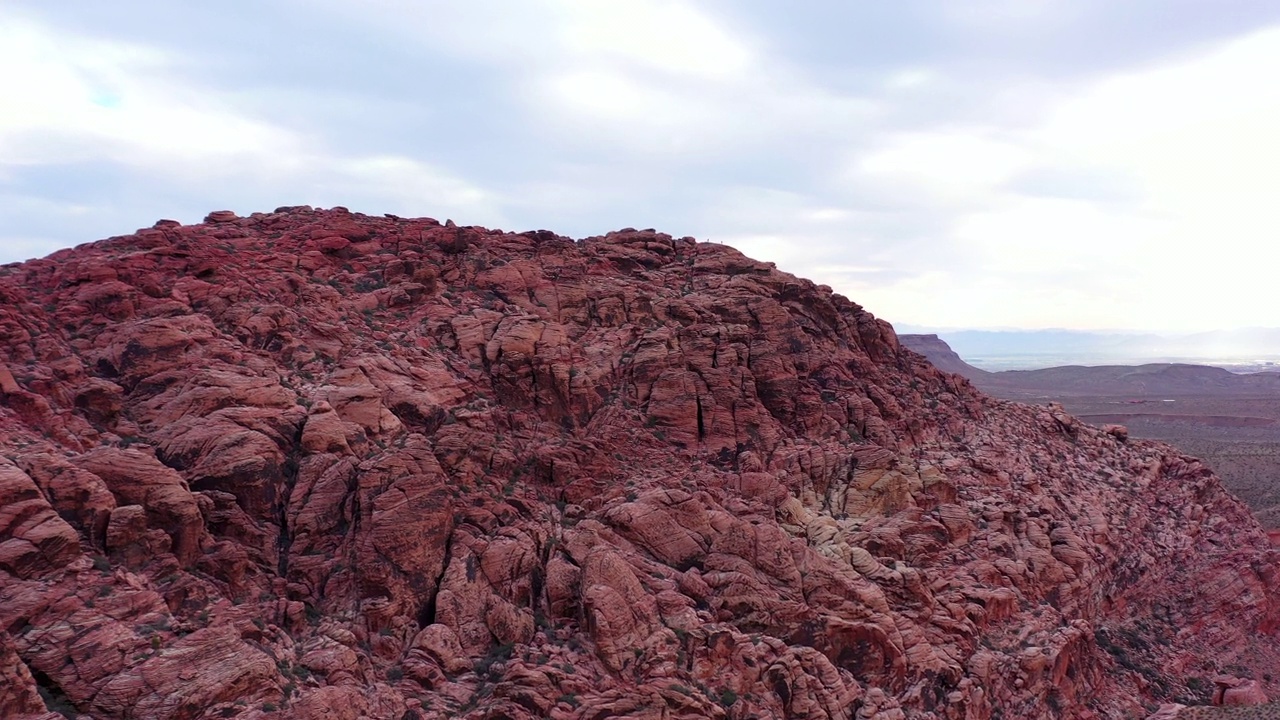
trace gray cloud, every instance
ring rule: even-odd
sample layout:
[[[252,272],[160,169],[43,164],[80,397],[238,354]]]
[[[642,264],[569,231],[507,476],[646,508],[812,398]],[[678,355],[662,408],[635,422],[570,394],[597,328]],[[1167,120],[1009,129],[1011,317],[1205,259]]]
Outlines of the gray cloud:
[[[38,3],[20,0],[12,8],[22,30],[57,38],[73,51],[44,61],[51,78],[72,77],[65,93],[81,93],[108,118],[174,113],[151,134],[173,136],[153,145],[145,132],[68,120],[1,126],[0,183],[0,263],[151,224],[161,216],[194,222],[210,209],[265,210],[284,204],[342,205],[369,212],[436,216],[515,229],[546,228],[581,237],[629,225],[736,242],[789,270],[866,295],[917,322],[948,323],[909,294],[938,281],[963,294],[961,278],[991,271],[992,244],[1014,237],[1044,202],[1083,203],[1088,212],[1129,213],[1144,197],[1144,179],[1103,161],[1073,158],[1045,128],[1069,99],[1114,76],[1175,63],[1280,20],[1275,3],[1136,0],[1128,3],[1001,0],[880,3],[652,2],[627,5],[639,15],[618,20],[593,4],[564,0],[459,3],[398,0],[192,4],[155,1]],[[1078,275],[1058,273],[1065,294],[1086,284]],[[1019,322],[974,305],[982,323]],[[1073,269],[1099,256],[1085,254],[1060,264]],[[1058,225],[1076,210],[1054,205]],[[30,101],[54,105],[63,96],[53,93]]]

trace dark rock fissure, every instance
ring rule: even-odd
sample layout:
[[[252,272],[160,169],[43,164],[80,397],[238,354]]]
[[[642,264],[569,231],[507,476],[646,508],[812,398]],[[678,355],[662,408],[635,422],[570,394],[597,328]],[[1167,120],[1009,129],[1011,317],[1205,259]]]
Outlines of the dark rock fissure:
[[[276,504],[276,518],[279,529],[277,545],[278,558],[277,567],[278,577],[289,578],[290,551],[293,539],[289,521],[290,502],[297,482],[300,463],[299,455],[302,445],[302,435],[306,424],[304,420],[298,427],[290,445],[290,449],[282,469],[281,488],[277,491]]]
[[[45,673],[28,665],[28,668],[36,682],[38,692],[47,709],[70,719],[74,719],[80,714],[78,709],[59,685]]]

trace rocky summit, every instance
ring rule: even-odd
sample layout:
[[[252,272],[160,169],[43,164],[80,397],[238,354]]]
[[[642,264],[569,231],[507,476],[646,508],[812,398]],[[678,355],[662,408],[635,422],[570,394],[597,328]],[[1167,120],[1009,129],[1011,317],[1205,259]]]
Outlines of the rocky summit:
[[[1138,718],[1210,703],[1219,674],[1253,679],[1263,700],[1280,674],[1280,558],[1249,513],[1202,463],[1165,445],[1102,432],[1059,410],[994,400],[900,346],[891,327],[841,295],[719,245],[631,229],[576,241],[545,231],[515,233],[298,206],[241,218],[224,210],[191,227],[164,220],[152,228],[0,268],[0,710],[4,718],[824,718],[927,719]]]

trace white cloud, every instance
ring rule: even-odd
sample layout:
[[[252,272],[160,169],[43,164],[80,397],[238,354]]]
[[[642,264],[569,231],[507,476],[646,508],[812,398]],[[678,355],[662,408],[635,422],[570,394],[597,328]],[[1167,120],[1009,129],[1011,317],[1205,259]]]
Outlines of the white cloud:
[[[13,237],[45,237],[55,233],[38,223],[18,228],[13,218],[46,220],[76,242],[168,215],[190,220],[217,206],[246,211],[299,203],[458,218],[464,222],[594,233],[627,224],[728,242],[788,270],[831,285],[888,319],[921,324],[1195,328],[1221,322],[1269,324],[1278,299],[1267,276],[1280,258],[1269,234],[1280,222],[1273,200],[1280,191],[1280,87],[1270,78],[1280,61],[1280,29],[1268,30],[1154,65],[1102,73],[1105,59],[1068,78],[1017,65],[1019,52],[1036,61],[1036,34],[1097,20],[1102,10],[1056,0],[944,4],[920,35],[892,39],[893,53],[870,42],[797,51],[773,18],[726,4],[647,0],[619,4],[574,0],[499,1],[371,0],[358,6],[336,0],[292,1],[309,14],[305,42],[357,48],[362,65],[290,85],[287,80],[218,82],[222,46],[140,45],[17,16],[0,28],[0,93],[24,99],[0,113],[0,210]],[[249,50],[233,62],[238,72],[279,61]],[[270,27],[283,44],[301,40],[284,24]],[[983,39],[1003,48],[990,57],[971,55]],[[988,61],[1007,53],[1013,68],[994,72]],[[44,210],[18,200],[43,193],[51,204]],[[73,167],[66,184],[48,178]]]
[[[889,75],[884,82],[885,87],[892,90],[905,91],[918,91],[925,88],[937,80],[937,74],[932,70],[925,68],[907,68],[895,72]]]
[[[422,62],[438,62],[441,56],[490,71],[486,78],[520,104],[525,129],[569,156],[590,155],[609,162],[701,162],[742,152],[745,141],[762,141],[796,120],[837,122],[868,109],[829,94],[788,70],[784,59],[761,57],[756,41],[693,2],[678,0],[637,0],[625,3],[603,3],[590,0],[537,0],[516,4],[485,1],[461,3],[408,0],[375,0],[358,6],[327,0],[320,5],[333,15],[422,48]]]
[[[149,167],[153,171],[189,162],[224,168],[247,154],[262,157],[287,154],[296,149],[296,140],[277,128],[234,113],[216,98],[205,96],[172,74],[174,59],[148,47],[65,35],[30,22],[16,21],[0,26],[0,67],[10,69],[0,75],[0,95],[21,100],[10,104],[0,118],[0,163],[7,165],[66,163],[97,159]]]
[[[822,222],[832,222],[850,219],[852,213],[846,209],[828,207],[824,207],[806,211],[803,216],[807,220]]]
[[[305,171],[315,176],[316,191],[323,197],[332,198],[322,204],[354,204],[358,201],[373,213],[386,212],[411,216],[428,210],[440,215],[448,214],[462,218],[469,224],[503,225],[506,220],[491,194],[467,182],[412,159],[395,156],[374,156],[355,158],[315,158]]]
[[[639,0],[623,3],[603,3],[592,0],[561,0],[553,4],[565,20],[562,35],[567,50],[587,62],[619,60],[642,67],[656,69],[673,76],[717,80],[738,76],[749,68],[753,61],[750,47],[731,34],[717,22],[688,3],[671,0]]]
[[[1216,212],[1246,206],[1258,211],[1271,204],[1259,202],[1280,192],[1280,138],[1275,129],[1280,118],[1280,89],[1273,79],[1280,64],[1280,28],[1271,28],[1232,42],[1216,52],[1173,65],[1111,78],[1066,101],[1042,131],[1044,142],[1142,179],[1154,202],[1176,205],[1185,212]]]
[[[23,99],[0,114],[0,181],[11,181],[25,167],[103,165],[116,168],[143,183],[163,184],[167,193],[186,193],[204,206],[185,215],[168,209],[155,212],[195,222],[206,210],[249,202],[257,205],[235,208],[246,212],[274,207],[283,200],[320,205],[364,206],[374,212],[450,213],[497,225],[504,220],[495,196],[424,160],[388,154],[366,155],[345,153],[295,130],[260,119],[238,108],[235,96],[195,84],[181,74],[181,60],[146,46],[73,35],[30,22],[16,21],[0,27],[0,68],[21,68],[21,72],[0,72],[0,95]],[[95,213],[115,219],[121,210],[87,203],[52,203],[38,214],[51,217]],[[2,206],[10,213],[36,215],[29,198],[15,190],[5,191]],[[0,242],[0,256],[12,258],[48,243],[4,238]]]
[[[549,48],[540,62],[523,66],[522,98],[543,133],[570,148],[586,148],[632,163],[704,164],[738,157],[777,144],[786,137],[809,135],[816,144],[861,128],[878,110],[873,102],[832,92],[816,84],[783,58],[761,56],[752,38],[736,34],[720,20],[695,8],[691,3],[662,0],[608,4],[576,0],[552,2],[563,44]]]
[[[698,152],[706,147],[700,140],[705,136],[704,129],[713,125],[719,109],[712,103],[672,87],[614,70],[583,70],[545,77],[543,84],[530,86],[540,91],[526,100],[533,111],[541,115],[551,131],[557,134],[568,133],[573,140],[596,137],[608,143],[627,142],[621,149],[634,152]]]
[[[945,18],[958,25],[986,29],[996,29],[1014,32],[1024,30],[1028,27],[1063,24],[1076,15],[1079,0],[967,0],[961,3],[946,2],[940,5]]]
[[[854,177],[881,179],[902,194],[928,197],[933,209],[950,208],[955,215],[946,236],[969,261],[961,268],[941,265],[889,287],[867,285],[854,290],[875,312],[909,323],[963,326],[979,324],[1036,327],[1188,329],[1235,325],[1274,325],[1280,290],[1271,277],[1280,265],[1280,246],[1274,240],[1280,217],[1280,91],[1271,76],[1280,64],[1280,29],[1268,29],[1173,63],[1106,78],[1074,92],[1060,90],[1042,122],[1024,127],[962,128],[895,136],[859,161]],[[1035,169],[1114,182],[1135,189],[1135,197],[1125,203],[1102,197],[1040,197],[1012,180]]]
[[[983,271],[999,275],[1064,276],[1087,283],[1091,277],[1123,275],[1131,278],[1142,271],[1148,248],[1171,229],[1167,223],[1130,212],[1111,210],[1089,201],[1015,196],[1004,200],[993,210],[964,215],[953,228],[954,237],[979,259]]]
[[[964,128],[938,132],[908,133],[891,135],[878,147],[860,157],[855,174],[910,184],[915,192],[928,192],[937,203],[974,203],[1029,165],[1033,158],[1029,151],[1006,139],[987,137],[995,132],[978,128]]]

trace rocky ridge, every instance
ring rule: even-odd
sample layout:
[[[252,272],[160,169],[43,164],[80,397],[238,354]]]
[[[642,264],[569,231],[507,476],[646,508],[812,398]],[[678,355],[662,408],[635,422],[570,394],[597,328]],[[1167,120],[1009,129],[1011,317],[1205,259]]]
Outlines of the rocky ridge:
[[[986,372],[968,365],[937,335],[899,335],[901,344],[924,355],[939,369],[964,375],[981,391],[1003,399],[1036,404],[1056,401],[1077,418],[1094,425],[1123,425],[1131,436],[1168,442],[1207,463],[1230,491],[1250,506],[1261,524],[1280,540],[1280,498],[1274,491],[1280,484],[1280,372],[1238,373],[1215,367],[1175,364],[1151,364],[1135,366],[1064,366],[1037,370]]]
[[[1060,411],[993,400],[900,346],[891,327],[840,295],[721,246],[634,229],[583,240],[300,207],[242,217],[219,211],[195,227],[169,222],[0,270],[0,714],[6,717],[297,718],[1109,718],[1142,717],[1162,702],[1208,702],[1212,677],[1227,671],[1268,680],[1279,671],[1276,553],[1248,512],[1201,463],[1165,445],[1107,435]]]
[[[926,357],[937,368],[946,372],[962,375],[972,381],[988,378],[992,373],[971,365],[965,361],[943,340],[937,334],[903,334],[898,337],[902,345]]]

